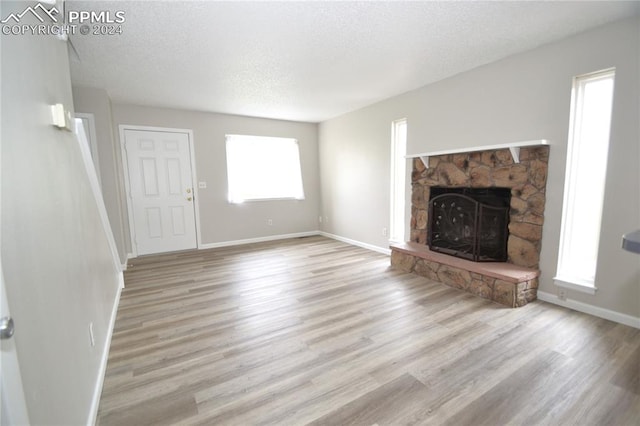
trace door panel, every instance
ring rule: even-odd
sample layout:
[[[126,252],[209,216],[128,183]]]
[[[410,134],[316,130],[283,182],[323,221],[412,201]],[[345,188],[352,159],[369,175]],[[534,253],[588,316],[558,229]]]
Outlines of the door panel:
[[[161,212],[160,208],[146,208],[147,218],[147,226],[148,232],[146,236],[149,238],[163,238],[162,227]]]
[[[171,208],[173,231],[173,235],[185,235],[185,215],[184,208],[180,206],[173,206]]]
[[[138,255],[182,250],[196,248],[195,213],[193,199],[193,189],[189,135],[185,133],[155,131],[125,130],[125,148],[127,159],[130,193],[132,203],[134,244]]]
[[[160,195],[158,188],[158,180],[156,162],[154,158],[140,158],[141,167],[140,169],[142,181],[144,182],[144,194],[147,196],[156,196]]]
[[[181,170],[179,161],[176,159],[167,159],[167,167],[168,187],[168,191],[171,196],[180,195],[183,187],[181,180]]]

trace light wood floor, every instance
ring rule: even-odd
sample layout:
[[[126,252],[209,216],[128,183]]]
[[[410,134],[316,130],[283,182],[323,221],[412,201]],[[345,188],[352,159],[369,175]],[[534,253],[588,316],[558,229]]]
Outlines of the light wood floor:
[[[263,424],[286,425],[398,425],[402,424],[457,425],[640,425],[640,330],[537,301],[519,309],[506,308],[429,280],[389,269],[389,257],[321,237],[308,238],[135,259],[126,274],[126,286],[121,298],[98,417],[98,425],[156,425],[160,424],[241,425]]]

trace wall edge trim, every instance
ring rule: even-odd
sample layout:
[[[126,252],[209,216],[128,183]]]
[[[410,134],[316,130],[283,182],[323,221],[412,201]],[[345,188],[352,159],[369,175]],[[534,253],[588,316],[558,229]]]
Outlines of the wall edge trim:
[[[329,233],[323,231],[319,231],[319,235],[323,236],[343,242],[349,244],[357,246],[373,251],[390,256],[391,252],[391,248],[384,248],[373,245],[348,238]]]
[[[111,342],[121,295],[122,290],[124,287],[124,273],[119,271],[118,278],[119,283],[114,301],[106,337],[105,340],[104,350],[102,355],[92,399],[87,424],[89,426],[95,425],[97,417],[106,371]]]
[[[283,234],[261,237],[238,240],[234,240],[212,243],[203,243],[198,246],[198,250],[226,247],[240,245],[263,242],[273,241],[285,239],[299,238],[319,235],[319,231],[307,231],[297,233]]]

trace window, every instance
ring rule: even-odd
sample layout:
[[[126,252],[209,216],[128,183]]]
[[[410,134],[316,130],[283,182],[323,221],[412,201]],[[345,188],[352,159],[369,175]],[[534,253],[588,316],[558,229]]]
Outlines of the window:
[[[228,195],[230,203],[240,203],[251,200],[280,199],[304,199],[298,143],[296,139],[288,138],[238,135],[226,135],[226,142],[228,185]]]
[[[604,195],[615,71],[607,70],[574,78],[573,86],[564,196],[558,267],[555,281],[558,286],[570,288],[592,294],[596,292],[595,279]]]
[[[391,161],[391,191],[390,196],[391,200],[390,221],[390,241],[401,242],[405,241],[405,203],[406,179],[406,163],[407,121],[406,119],[400,119],[392,122]]]

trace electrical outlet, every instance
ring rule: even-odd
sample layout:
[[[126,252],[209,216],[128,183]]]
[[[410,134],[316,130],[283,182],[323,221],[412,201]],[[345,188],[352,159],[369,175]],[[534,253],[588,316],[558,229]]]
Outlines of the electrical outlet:
[[[558,298],[563,301],[566,300],[566,294],[565,290],[562,290],[562,289],[558,291]]]
[[[89,324],[89,334],[91,348],[95,346],[95,341],[93,328],[93,324],[91,321]]]
[[[267,224],[268,226],[272,226],[273,224],[273,220],[271,219],[267,219]]]
[[[388,233],[388,231],[386,227],[385,227],[383,228],[382,229],[382,235],[386,237]]]
[[[323,221],[322,215],[321,217],[320,215],[318,219],[319,223],[322,223]]]
[[[324,218],[324,222],[327,223],[329,223],[329,219],[328,216],[325,216]]]

